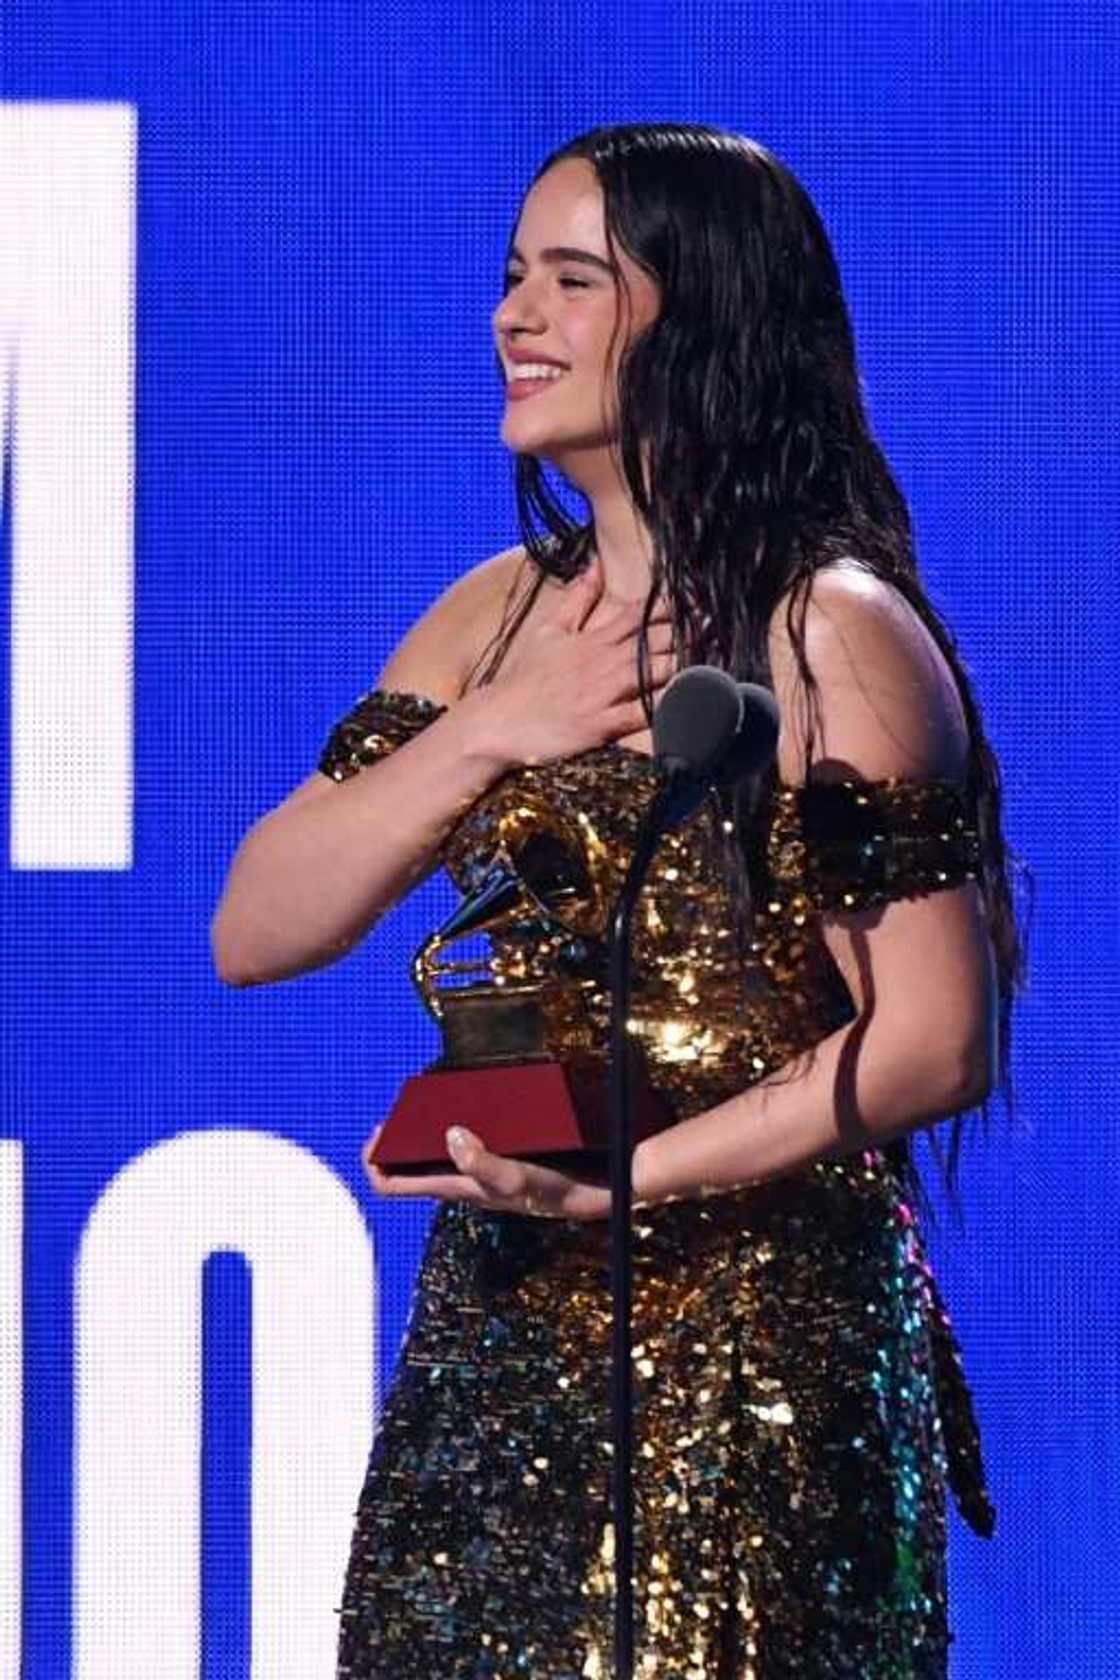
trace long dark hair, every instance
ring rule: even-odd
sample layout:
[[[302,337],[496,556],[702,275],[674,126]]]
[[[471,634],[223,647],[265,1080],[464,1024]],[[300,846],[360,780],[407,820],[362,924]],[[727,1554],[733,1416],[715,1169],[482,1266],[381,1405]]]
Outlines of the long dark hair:
[[[1002,836],[1000,775],[958,647],[919,581],[907,506],[868,424],[862,396],[852,331],[832,246],[811,199],[786,166],[755,141],[706,126],[657,123],[596,128],[548,155],[533,180],[564,159],[582,158],[594,166],[604,197],[607,246],[616,267],[619,246],[659,284],[661,303],[656,320],[631,343],[620,364],[618,462],[631,497],[652,538],[653,560],[646,620],[659,593],[668,601],[679,651],[770,687],[768,631],[778,602],[787,597],[786,622],[809,704],[806,773],[820,698],[805,653],[804,624],[812,575],[828,562],[850,557],[900,591],[930,631],[956,680],[971,740],[964,793],[975,813],[983,851],[980,880],[995,957],[999,992],[999,1084],[1009,1111],[1013,1108],[1010,1060],[1012,1000],[1025,978],[1025,940],[1017,923],[1012,873],[1021,867]],[[521,536],[539,574],[570,578],[583,561],[592,528],[572,515],[551,488],[539,458],[521,453],[516,460],[516,497]],[[748,906],[758,859],[757,788],[746,788],[734,803],[739,897]],[[931,1143],[953,1194],[965,1116],[953,1120],[947,1162],[931,1129]],[[492,676],[529,603],[525,597],[502,627],[480,681]],[[651,713],[648,646],[644,631],[638,647],[642,697]]]

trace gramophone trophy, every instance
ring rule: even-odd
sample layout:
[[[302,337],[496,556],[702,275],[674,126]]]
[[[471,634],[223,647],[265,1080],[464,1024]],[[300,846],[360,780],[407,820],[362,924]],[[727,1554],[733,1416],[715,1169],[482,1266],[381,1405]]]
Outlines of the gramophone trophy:
[[[450,1124],[464,1124],[494,1152],[561,1166],[566,1172],[606,1175],[609,1144],[607,1113],[608,1071],[602,1031],[596,1033],[588,1002],[605,988],[607,924],[616,889],[610,851],[583,815],[570,820],[540,796],[526,794],[499,819],[497,844],[482,878],[444,924],[422,944],[413,962],[412,977],[425,1007],[441,1027],[442,1053],[432,1065],[406,1081],[369,1158],[387,1173],[430,1172],[449,1169],[445,1133]],[[650,1083],[639,1044],[629,1044],[635,1142],[671,1122],[668,1105]],[[444,957],[446,947],[481,934],[492,943],[487,957]]]

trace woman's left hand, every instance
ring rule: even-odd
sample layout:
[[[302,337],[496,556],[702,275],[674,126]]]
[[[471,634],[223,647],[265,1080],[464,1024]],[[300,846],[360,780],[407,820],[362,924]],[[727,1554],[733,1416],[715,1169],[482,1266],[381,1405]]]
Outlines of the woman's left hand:
[[[604,1220],[610,1216],[611,1196],[609,1185],[592,1185],[554,1169],[490,1152],[476,1135],[459,1126],[448,1129],[448,1150],[459,1172],[455,1174],[386,1174],[369,1159],[381,1127],[368,1139],[362,1157],[372,1188],[380,1195],[465,1200],[489,1210],[534,1216],[586,1221]]]

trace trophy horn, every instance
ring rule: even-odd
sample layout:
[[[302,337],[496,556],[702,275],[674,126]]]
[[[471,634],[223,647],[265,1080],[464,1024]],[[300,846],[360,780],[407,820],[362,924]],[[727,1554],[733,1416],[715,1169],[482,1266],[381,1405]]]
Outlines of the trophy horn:
[[[464,975],[489,970],[485,959],[441,959],[439,953],[449,944],[482,934],[491,934],[523,923],[576,939],[600,939],[604,933],[615,882],[608,848],[583,815],[569,819],[543,798],[519,794],[517,803],[501,815],[497,823],[497,843],[481,880],[420,948],[413,961],[412,977],[429,1013],[438,1020],[444,1013],[438,985],[441,976]]]
[[[584,812],[559,810],[535,789],[509,788],[497,809],[485,812],[495,842],[488,856],[470,869],[464,899],[416,953],[412,979],[440,1029],[440,1057],[407,1080],[369,1158],[390,1171],[452,1170],[446,1147],[447,1120],[453,1114],[497,1150],[555,1163],[569,1170],[602,1172],[609,1139],[608,1110],[609,1069],[603,1055],[600,1013],[609,919],[626,858],[606,845]],[[669,1112],[647,1077],[641,1044],[635,1037],[628,1042],[636,1140],[669,1122]],[[486,959],[444,956],[444,948],[474,935],[498,936]]]

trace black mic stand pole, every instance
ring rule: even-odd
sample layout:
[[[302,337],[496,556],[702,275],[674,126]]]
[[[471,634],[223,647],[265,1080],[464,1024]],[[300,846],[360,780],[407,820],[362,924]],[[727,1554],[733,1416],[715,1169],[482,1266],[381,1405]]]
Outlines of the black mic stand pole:
[[[631,1045],[626,1029],[631,991],[631,927],[637,899],[679,787],[678,778],[664,779],[643,817],[625,880],[611,919],[608,959],[610,995],[609,1075],[611,1219],[612,1357],[612,1460],[615,1603],[614,1636],[615,1680],[632,1680],[634,1656],[633,1601],[633,1438],[631,1345],[632,1268],[631,1231],[632,1163],[630,1088]]]

